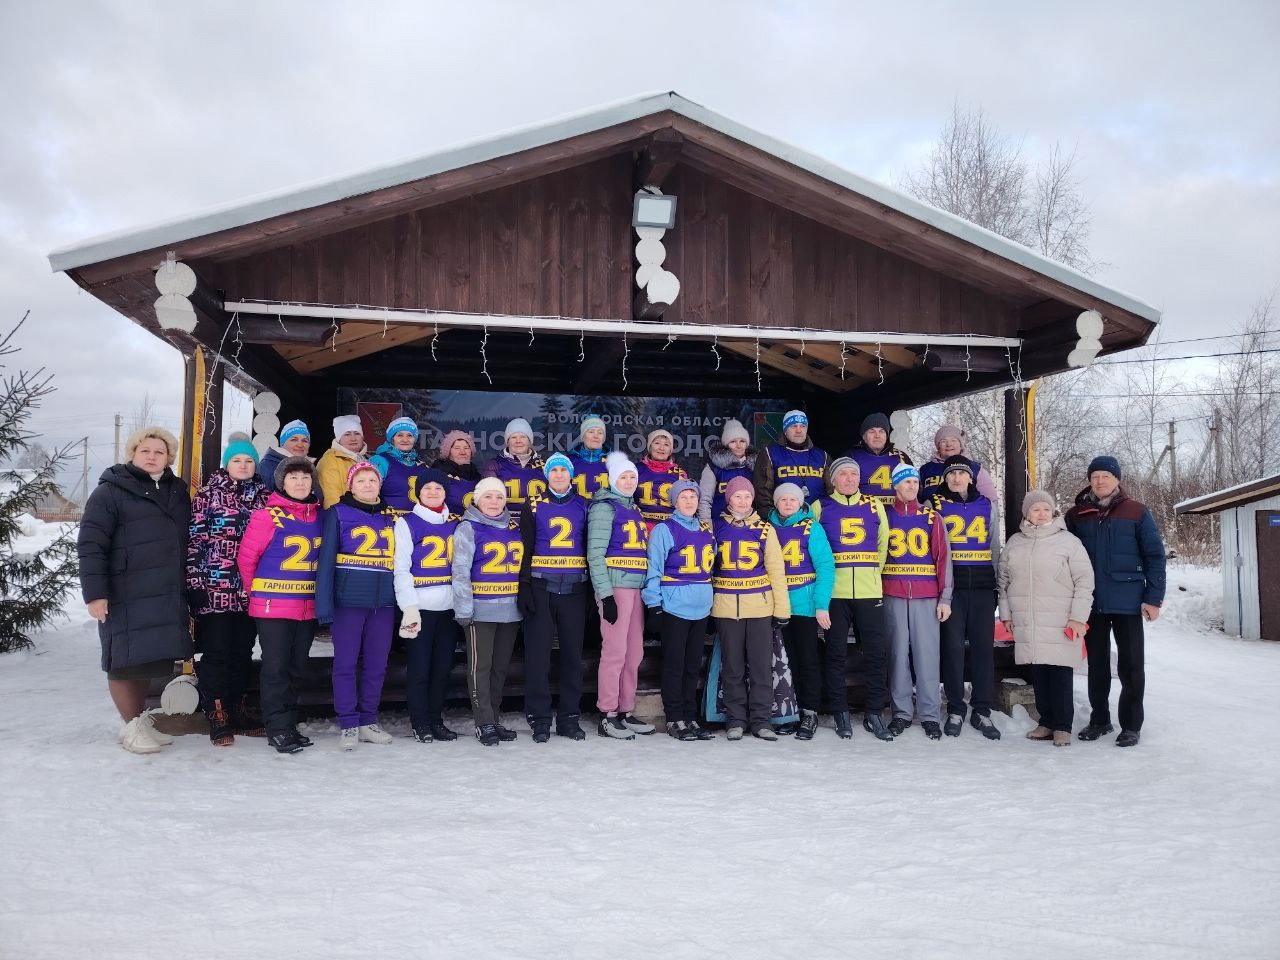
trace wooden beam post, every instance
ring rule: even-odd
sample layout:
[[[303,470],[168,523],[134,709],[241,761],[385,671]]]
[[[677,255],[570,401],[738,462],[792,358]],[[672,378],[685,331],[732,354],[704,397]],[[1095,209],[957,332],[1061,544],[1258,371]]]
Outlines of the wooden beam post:
[[[1027,390],[1014,387],[1004,389],[1004,415],[1005,425],[1004,448],[1004,490],[1005,504],[1004,515],[1006,540],[1018,531],[1022,516],[1022,503],[1029,489],[1029,461],[1025,435],[1021,427],[1022,418],[1026,410]]]

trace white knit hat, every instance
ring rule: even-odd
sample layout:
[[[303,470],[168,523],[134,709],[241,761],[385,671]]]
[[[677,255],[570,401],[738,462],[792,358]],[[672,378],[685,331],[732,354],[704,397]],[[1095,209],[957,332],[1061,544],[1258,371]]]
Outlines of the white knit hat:
[[[344,415],[333,418],[333,427],[335,439],[340,437],[347,432],[357,432],[363,434],[363,430],[361,421],[358,415]]]
[[[623,453],[619,451],[614,451],[605,456],[605,461],[610,487],[616,489],[618,478],[624,473],[629,472],[638,476],[638,471],[634,463]]]
[[[506,498],[506,489],[501,480],[496,477],[486,477],[478,481],[473,492],[473,499],[477,500],[484,494],[490,492],[499,492]]]
[[[726,421],[723,427],[721,437],[721,442],[726,445],[734,439],[742,439],[750,442],[750,436],[746,429],[740,421],[731,418]]]
[[[524,434],[532,444],[534,437],[534,433],[532,427],[526,419],[522,418],[513,418],[507,425],[504,431],[504,443],[508,442],[512,435],[518,433]]]

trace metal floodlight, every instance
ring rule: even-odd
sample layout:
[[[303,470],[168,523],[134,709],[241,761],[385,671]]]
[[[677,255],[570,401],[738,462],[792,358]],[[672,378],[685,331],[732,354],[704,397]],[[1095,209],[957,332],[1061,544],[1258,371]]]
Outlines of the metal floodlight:
[[[676,197],[668,195],[656,195],[641,191],[636,194],[633,211],[633,227],[653,227],[667,229],[674,227],[676,206]]]

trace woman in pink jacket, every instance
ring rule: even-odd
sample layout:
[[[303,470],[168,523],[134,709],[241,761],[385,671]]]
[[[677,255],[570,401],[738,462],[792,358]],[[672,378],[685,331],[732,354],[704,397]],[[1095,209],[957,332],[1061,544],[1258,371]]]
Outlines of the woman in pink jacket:
[[[270,746],[282,753],[297,753],[313,742],[297,730],[297,690],[317,627],[315,604],[315,575],[322,530],[314,467],[306,457],[289,457],[280,463],[274,477],[276,489],[263,508],[252,513],[238,553],[239,570],[249,596],[249,614],[255,618],[262,658],[260,689],[263,716]]]

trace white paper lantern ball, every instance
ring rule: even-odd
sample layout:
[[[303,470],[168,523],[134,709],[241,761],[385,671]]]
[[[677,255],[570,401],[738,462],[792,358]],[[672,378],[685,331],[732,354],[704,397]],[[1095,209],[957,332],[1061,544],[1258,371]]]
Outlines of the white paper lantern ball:
[[[1099,339],[1103,333],[1105,326],[1104,321],[1100,313],[1095,310],[1086,310],[1079,315],[1076,322],[1076,330],[1081,338]]]
[[[195,329],[197,322],[195,311],[190,302],[185,296],[174,293],[166,293],[155,301],[155,312],[157,321],[161,328],[168,330],[180,330],[189,333]]]
[[[195,290],[197,285],[197,278],[191,268],[184,263],[165,260],[157,270],[155,277],[155,286],[161,294],[189,297]]]
[[[650,264],[659,265],[664,262],[666,255],[665,247],[660,240],[653,239],[641,239],[636,246],[636,258],[640,264]]]
[[[275,435],[279,430],[281,425],[278,417],[273,414],[267,413],[261,413],[254,417],[253,424],[253,430],[255,434]]]
[[[256,395],[253,400],[253,409],[255,413],[260,413],[277,414],[281,407],[281,401],[277,394],[265,391]]]
[[[252,442],[260,457],[266,454],[272,447],[277,445],[276,436],[264,434],[259,434],[254,437]]]

